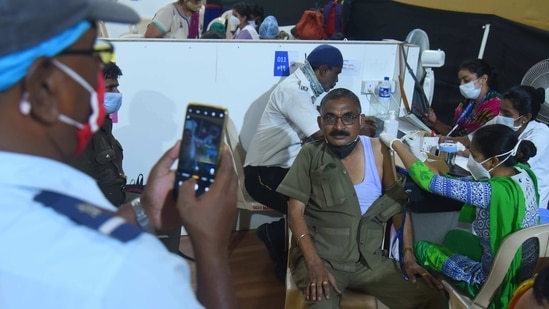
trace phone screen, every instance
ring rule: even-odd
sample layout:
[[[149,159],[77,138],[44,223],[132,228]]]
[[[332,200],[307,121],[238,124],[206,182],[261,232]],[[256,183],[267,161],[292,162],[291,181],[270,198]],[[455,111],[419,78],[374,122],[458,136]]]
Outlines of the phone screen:
[[[224,108],[207,105],[191,104],[188,105],[184,125],[179,159],[174,189],[174,194],[176,197],[180,186],[186,179],[193,178],[197,181],[195,188],[197,196],[207,191],[214,181],[217,169],[221,146],[224,136],[225,123],[227,116],[227,110]]]

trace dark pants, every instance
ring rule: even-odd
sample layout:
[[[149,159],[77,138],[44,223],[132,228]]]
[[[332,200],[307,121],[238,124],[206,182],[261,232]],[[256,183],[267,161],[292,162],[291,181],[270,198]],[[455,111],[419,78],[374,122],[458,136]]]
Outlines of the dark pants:
[[[287,214],[288,205],[287,207],[288,200],[287,197],[276,192],[276,189],[288,172],[288,169],[279,167],[251,166],[244,167],[245,177],[245,187],[249,195],[255,200],[283,214]]]
[[[287,215],[288,201],[287,197],[276,192],[276,189],[287,174],[288,169],[277,167],[247,166],[244,168],[245,176],[245,186],[247,191],[252,198],[274,210]],[[280,281],[284,282],[286,271],[287,260],[286,241],[286,224],[284,219],[279,219],[281,220],[259,226],[257,232],[259,238],[266,244],[270,257],[273,261],[275,266],[275,274]]]

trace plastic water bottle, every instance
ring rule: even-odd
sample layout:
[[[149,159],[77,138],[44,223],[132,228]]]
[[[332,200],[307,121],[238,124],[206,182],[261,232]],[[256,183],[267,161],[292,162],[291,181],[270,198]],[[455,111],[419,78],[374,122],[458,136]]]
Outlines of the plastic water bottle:
[[[392,92],[391,89],[391,82],[389,81],[389,77],[384,77],[384,80],[380,83],[379,88],[378,96],[379,96],[380,103],[382,103],[385,108],[389,109],[389,106]]]
[[[384,119],[383,132],[384,132],[396,137],[398,133],[399,122],[396,119],[395,112],[396,111],[393,110],[389,111],[389,118],[385,120]]]

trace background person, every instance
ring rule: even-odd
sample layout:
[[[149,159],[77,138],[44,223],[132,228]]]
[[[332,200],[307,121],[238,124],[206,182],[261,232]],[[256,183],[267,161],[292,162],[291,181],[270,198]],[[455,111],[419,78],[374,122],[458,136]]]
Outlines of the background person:
[[[537,208],[539,198],[535,174],[523,163],[536,154],[536,148],[530,141],[524,140],[519,141],[513,130],[503,125],[496,124],[483,127],[476,132],[471,143],[469,160],[467,166],[473,177],[454,178],[438,175],[438,171],[431,169],[415,156],[404,143],[385,134],[381,135],[382,140],[398,154],[413,180],[423,189],[433,193],[464,202],[459,220],[472,222],[474,235],[460,243],[449,243],[445,246],[424,241],[417,241],[414,247],[418,263],[429,269],[441,273],[455,281],[457,287],[470,297],[474,297],[486,279],[491,269],[493,259],[505,237],[513,232],[538,224]],[[514,259],[501,286],[493,300],[495,308],[506,308],[512,293],[520,281],[532,275],[537,258],[536,240],[526,242],[521,251]],[[404,141],[412,146],[414,141],[405,136]]]
[[[284,31],[279,30],[277,19],[273,16],[269,14],[263,21],[259,27],[259,35],[260,39],[266,39],[285,40],[289,40],[289,34]]]
[[[201,39],[226,39],[226,33],[225,20],[220,17],[215,19],[208,25],[207,31],[206,31],[201,35]]]
[[[546,266],[536,275],[522,283],[513,295],[513,298],[508,308],[511,309],[545,309],[549,308],[549,267]]]
[[[125,187],[127,178],[123,170],[123,148],[117,139],[113,136],[112,132],[113,122],[111,118],[112,114],[118,112],[122,103],[122,94],[119,90],[119,78],[122,74],[121,70],[115,63],[111,62],[103,66],[103,75],[105,82],[105,89],[104,104],[106,112],[105,118],[103,123],[99,130],[94,134],[92,139],[81,154],[69,163],[74,167],[87,174],[96,180],[99,187],[105,196],[113,205],[117,207],[137,196],[138,193],[131,194],[131,196],[126,197]],[[177,227],[169,231],[157,231],[161,240],[170,252],[179,254],[179,250],[181,231],[181,227]]]
[[[287,173],[304,141],[320,139],[322,135],[316,122],[318,112],[314,102],[321,94],[333,88],[337,82],[343,65],[343,56],[337,48],[330,45],[318,45],[308,56],[304,64],[293,73],[277,85],[271,94],[259,122],[256,132],[252,138],[245,160],[244,168],[245,176],[245,187],[250,196],[259,202],[282,214],[287,214],[287,198],[275,191],[277,187]],[[258,227],[257,234],[267,247],[271,258],[275,264],[275,273],[280,281],[285,281],[287,254],[285,250],[286,241],[285,234],[285,221],[281,220],[276,222],[264,224]]]
[[[187,181],[181,186],[177,203],[173,198],[174,171],[170,169],[178,157],[179,143],[166,152],[152,169],[142,198],[116,208],[103,196],[94,179],[68,165],[68,161],[80,154],[102,123],[105,113],[103,102],[104,80],[99,64],[112,57],[113,49],[95,45],[96,36],[95,21],[137,23],[140,17],[129,8],[111,1],[77,0],[10,0],[1,2],[0,27],[10,33],[0,44],[0,174],[0,241],[3,251],[0,267],[1,308],[105,308],[238,308],[229,270],[228,244],[236,213],[236,175],[229,150],[225,146],[216,179],[208,192],[196,199],[194,192],[195,181]],[[191,285],[189,265],[176,256],[167,252],[156,238],[145,231],[171,229],[183,224],[191,237],[196,260],[197,276],[196,295]],[[20,239],[37,239],[31,247]]]
[[[118,207],[124,203],[126,199],[126,195],[124,191],[124,186],[126,183],[126,176],[123,170],[122,162],[123,158],[123,149],[121,145],[112,133],[112,129],[113,123],[110,115],[119,111],[122,103],[122,94],[119,90],[119,78],[122,74],[121,70],[115,63],[111,62],[104,66],[103,71],[103,76],[105,80],[105,94],[104,101],[106,113],[103,124],[84,150],[77,158],[70,162],[71,165],[95,179],[99,187],[105,196],[113,205]]]
[[[518,136],[519,140],[528,140],[533,142],[536,147],[536,155],[530,158],[527,163],[535,174],[538,180],[538,184],[540,196],[540,208],[547,208],[549,203],[549,166],[544,159],[549,157],[549,127],[545,124],[535,121],[538,115],[542,105],[545,101],[545,89],[541,88],[536,89],[527,85],[521,85],[513,87],[503,94],[503,98],[500,107],[499,115],[486,123],[485,125],[496,124],[500,124],[505,125],[515,131]],[[467,136],[456,138],[447,138],[459,141],[468,148],[475,132]]]
[[[247,3],[243,2],[239,2],[233,6],[232,13],[228,20],[229,28],[230,29],[236,28],[232,38],[235,39],[249,39],[258,40],[259,38],[256,28],[255,20],[252,17],[252,9]]]
[[[258,30],[260,25],[264,19],[264,9],[261,5],[257,4],[254,4],[251,8],[250,22],[251,21],[253,21],[253,25],[256,30],[257,32]]]
[[[198,39],[202,31],[204,15],[204,9],[202,4],[202,0],[179,0],[163,7],[155,14],[151,22],[148,26],[144,34],[144,38],[161,38],[184,39]]]
[[[500,114],[495,121],[508,126],[516,132],[520,140],[525,139],[533,142],[537,150],[536,155],[529,159],[528,163],[537,176],[540,196],[540,208],[547,208],[549,205],[549,165],[545,161],[549,156],[549,127],[545,124],[535,121],[542,105],[545,101],[545,89],[541,88],[535,89],[531,86],[521,85],[512,88],[504,94],[502,103],[500,109]]]
[[[374,296],[390,308],[444,308],[447,302],[440,290],[428,288],[436,286],[443,288],[426,270],[417,264],[413,252],[411,219],[405,221],[403,241],[402,273],[393,260],[382,253],[384,226],[391,218],[397,230],[403,223],[402,217],[408,198],[402,183],[398,184],[392,157],[386,147],[377,139],[359,135],[360,130],[365,124],[366,117],[362,114],[359,98],[348,89],[339,88],[331,91],[321,100],[318,125],[325,139],[304,145],[277,191],[289,197],[288,222],[297,246],[291,248],[291,273],[298,287],[304,291],[309,308],[338,308],[343,290],[350,289]],[[404,281],[403,273],[407,274],[411,281]],[[416,280],[415,274],[422,276],[423,280]]]
[[[505,125],[511,128],[518,136],[519,140],[529,140],[537,147],[536,155],[530,158],[527,162],[537,177],[540,196],[539,208],[547,208],[549,203],[549,165],[546,161],[549,156],[549,128],[546,124],[535,121],[542,105],[545,101],[545,89],[541,88],[536,89],[530,86],[524,85],[520,85],[510,89],[503,95],[503,99],[501,103],[499,115],[491,121],[496,123]]]
[[[433,109],[422,118],[426,124],[438,133],[442,135],[459,136],[464,136],[476,130],[498,114],[501,98],[501,94],[494,89],[495,79],[495,75],[492,69],[487,62],[481,59],[471,59],[463,62],[458,69],[458,78],[460,82],[459,89],[466,102],[460,103],[454,111],[453,123],[450,125],[443,123],[438,119]]]

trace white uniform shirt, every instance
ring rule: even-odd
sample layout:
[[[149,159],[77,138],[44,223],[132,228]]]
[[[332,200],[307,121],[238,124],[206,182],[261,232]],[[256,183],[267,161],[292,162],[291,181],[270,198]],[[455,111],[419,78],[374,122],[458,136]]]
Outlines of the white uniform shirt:
[[[317,119],[319,113],[314,103],[315,97],[309,82],[302,71],[298,69],[279,84],[272,92],[266,107],[262,115],[255,134],[250,143],[244,166],[274,166],[287,168],[291,166],[301,147],[302,139],[309,137],[319,130]]]
[[[39,157],[0,151],[0,243],[2,247],[0,258],[0,308],[188,308],[203,308],[196,299],[190,283],[190,274],[188,264],[178,256],[169,253],[154,236],[144,233],[126,243],[76,223],[53,209],[33,200],[34,196],[43,190],[51,191],[71,196],[109,210],[115,210],[98,188],[94,179],[67,165],[53,160]]]
[[[255,28],[255,22],[249,22],[243,29],[237,28],[237,29],[233,36],[233,39],[248,39],[246,35],[240,33],[246,32],[248,33],[252,40],[258,40],[260,39],[256,29]]]
[[[542,123],[535,121],[530,121],[522,133],[520,134],[519,139],[524,139],[533,142],[537,150],[536,155],[528,160],[528,163],[537,177],[540,197],[540,208],[547,208],[549,200],[549,163],[546,161],[549,160],[549,127]]]

